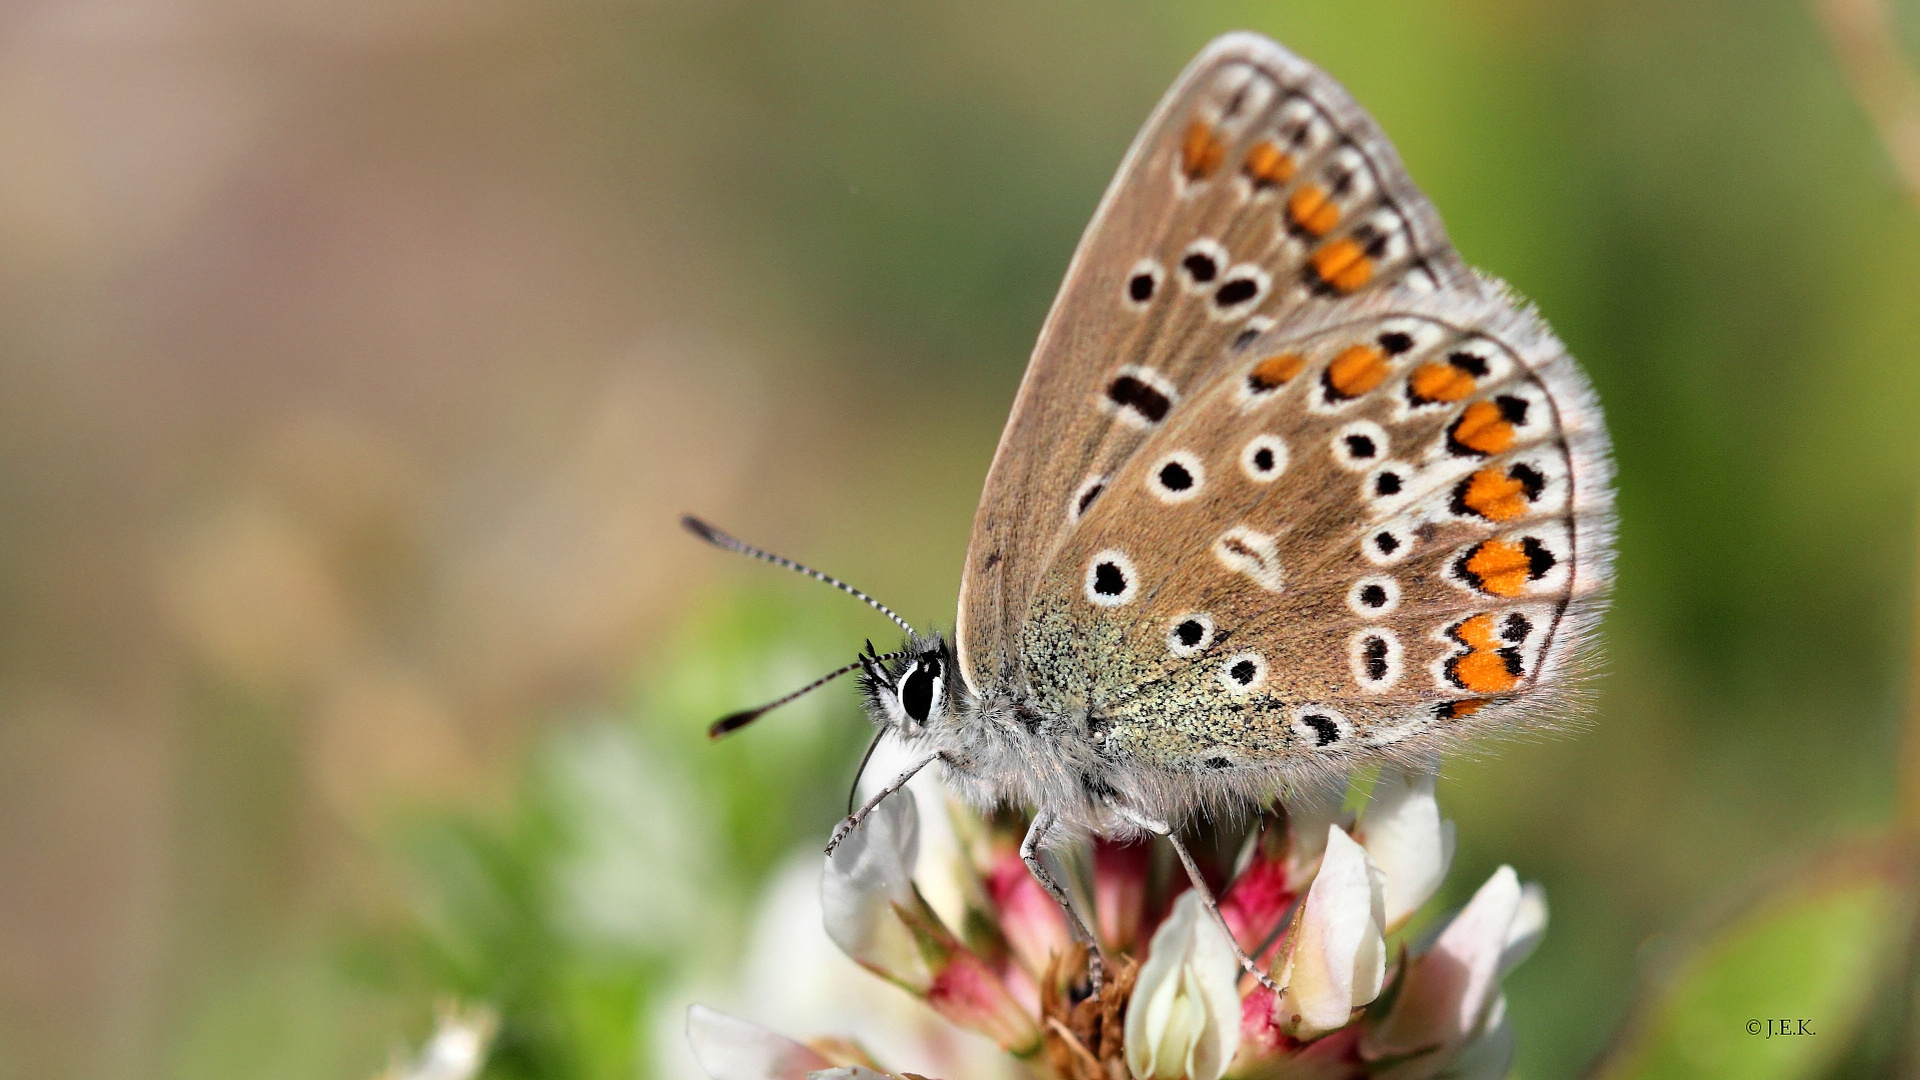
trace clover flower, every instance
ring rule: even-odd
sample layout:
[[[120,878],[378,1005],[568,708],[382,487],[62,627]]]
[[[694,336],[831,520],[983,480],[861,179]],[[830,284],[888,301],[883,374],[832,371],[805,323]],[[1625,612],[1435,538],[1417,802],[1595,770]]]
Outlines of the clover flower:
[[[1513,1041],[1499,980],[1537,945],[1547,925],[1544,893],[1503,866],[1419,948],[1406,940],[1405,929],[1446,878],[1454,850],[1454,826],[1439,815],[1433,772],[1382,769],[1358,818],[1339,812],[1344,791],[1298,792],[1244,828],[1213,824],[1185,834],[1219,903],[1217,919],[1162,845],[1094,839],[1044,856],[1101,940],[1105,977],[1096,991],[1089,977],[1088,947],[1072,940],[1065,917],[1029,874],[1017,850],[1027,822],[1018,813],[975,814],[947,797],[931,776],[885,801],[824,863],[819,906],[826,934],[848,958],[922,1002],[954,1027],[992,1040],[1005,1053],[1000,1069],[963,1064],[943,1037],[892,1047],[884,1064],[853,1038],[833,1037],[802,1043],[699,1005],[687,1014],[688,1039],[711,1080],[875,1080],[931,1074],[950,1080],[994,1080],[1017,1073],[1069,1080],[1282,1080],[1286,1077],[1499,1080],[1511,1063]],[[1239,968],[1228,934],[1283,987],[1278,995]],[[919,799],[940,807],[937,850],[923,851]],[[855,1026],[857,1008],[849,999],[845,1026]]]

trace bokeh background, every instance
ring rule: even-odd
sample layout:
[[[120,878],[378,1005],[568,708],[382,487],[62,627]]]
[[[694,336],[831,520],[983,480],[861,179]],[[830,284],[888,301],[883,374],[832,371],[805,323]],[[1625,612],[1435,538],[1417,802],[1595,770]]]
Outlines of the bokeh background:
[[[851,578],[924,625],[949,623],[972,506],[1030,345],[1080,231],[1139,122],[1193,51],[1225,29],[1266,31],[1330,70],[1382,121],[1468,259],[1535,299],[1592,374],[1610,416],[1620,464],[1620,583],[1592,728],[1448,766],[1441,800],[1461,828],[1453,901],[1503,861],[1546,883],[1555,915],[1545,946],[1508,984],[1525,1077],[1571,1076],[1609,1039],[1650,956],[1782,858],[1873,827],[1890,813],[1911,614],[1920,446],[1920,222],[1807,6],[1786,0],[901,3],[596,0],[17,0],[0,18],[0,1077],[361,1077],[426,1028],[435,994],[489,998],[509,1009],[499,1075],[628,1077],[670,1072],[668,998],[736,977],[744,920],[773,868],[831,827],[865,732],[845,685],[712,747],[702,725],[840,662],[884,621],[815,585],[702,548],[674,527],[684,509]]]

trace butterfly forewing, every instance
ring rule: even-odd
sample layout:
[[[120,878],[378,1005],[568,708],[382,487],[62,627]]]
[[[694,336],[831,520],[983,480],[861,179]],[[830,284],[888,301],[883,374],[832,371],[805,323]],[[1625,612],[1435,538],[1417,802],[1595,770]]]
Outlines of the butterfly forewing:
[[[1214,370],[1245,361],[1254,340],[1304,307],[1392,288],[1477,294],[1483,289],[1454,253],[1432,208],[1413,186],[1393,149],[1365,112],[1326,74],[1270,41],[1251,35],[1229,35],[1204,51],[1169,91],[1129,152],[1078,248],[1034,353],[994,461],[973,527],[963,579],[958,638],[963,671],[977,693],[1012,687],[1022,676],[1020,633],[1033,591],[1062,543],[1103,498],[1144,442],[1184,411]]]
[[[1034,591],[1021,643],[1032,700],[1045,715],[1091,715],[1110,727],[1109,754],[1162,768],[1265,766],[1374,748],[1418,749],[1535,707],[1560,687],[1580,631],[1596,612],[1608,574],[1609,466],[1597,408],[1583,376],[1543,324],[1499,289],[1378,294],[1303,311],[1214,370],[1140,444],[1062,543]]]

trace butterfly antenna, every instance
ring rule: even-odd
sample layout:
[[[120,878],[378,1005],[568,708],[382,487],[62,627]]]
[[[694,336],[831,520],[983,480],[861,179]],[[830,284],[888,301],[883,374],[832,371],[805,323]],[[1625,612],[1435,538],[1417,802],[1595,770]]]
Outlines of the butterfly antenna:
[[[727,715],[711,724],[708,732],[710,739],[718,739],[752,722],[768,712],[807,694],[847,673],[877,663],[882,663],[908,655],[911,650],[903,649],[897,652],[876,656],[862,655],[853,662],[836,669],[797,690],[756,708]]]
[[[690,515],[683,515],[680,522],[687,530],[713,545],[798,572],[830,585],[859,599],[884,615],[912,636],[918,636],[916,631],[903,619],[889,608],[864,592],[834,577],[800,563],[747,544]]]

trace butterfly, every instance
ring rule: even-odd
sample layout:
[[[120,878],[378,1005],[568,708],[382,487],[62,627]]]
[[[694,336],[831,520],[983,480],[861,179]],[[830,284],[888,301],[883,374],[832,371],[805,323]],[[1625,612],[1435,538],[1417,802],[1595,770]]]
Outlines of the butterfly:
[[[918,752],[915,764],[841,824],[834,842],[924,765],[941,762],[949,788],[979,807],[1021,803],[1035,811],[1021,854],[1087,942],[1095,940],[1038,854],[1057,834],[1166,835],[1204,896],[1207,890],[1177,831],[1192,816],[1257,808],[1281,793],[1378,763],[1423,764],[1479,735],[1537,727],[1564,712],[1606,599],[1613,533],[1610,445],[1595,393],[1576,363],[1531,306],[1464,263],[1379,127],[1329,75],[1267,38],[1236,32],[1208,44],[1168,91],[1132,145],[1084,234],[1042,331],[990,468],[967,546],[955,636],[923,636],[865,594],[687,519],[707,539],[820,576],[874,604],[908,631],[904,647],[883,656],[873,649],[829,678],[858,668],[871,719]],[[764,708],[721,720],[715,734],[750,720]]]

